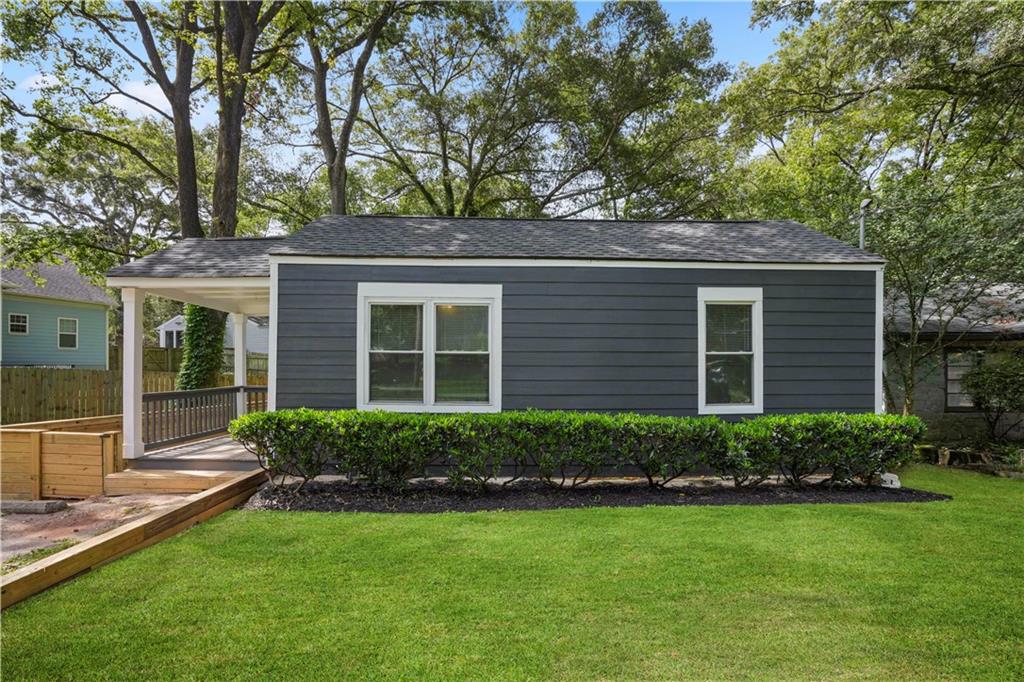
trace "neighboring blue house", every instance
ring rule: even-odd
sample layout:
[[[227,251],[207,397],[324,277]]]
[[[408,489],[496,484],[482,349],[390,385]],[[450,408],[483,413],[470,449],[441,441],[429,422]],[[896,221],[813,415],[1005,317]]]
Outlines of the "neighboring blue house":
[[[3,366],[40,366],[108,369],[108,341],[107,320],[109,308],[116,304],[103,288],[95,285],[81,275],[72,264],[66,262],[59,264],[39,264],[30,272],[4,266],[0,278],[0,309],[3,323],[0,362]]]

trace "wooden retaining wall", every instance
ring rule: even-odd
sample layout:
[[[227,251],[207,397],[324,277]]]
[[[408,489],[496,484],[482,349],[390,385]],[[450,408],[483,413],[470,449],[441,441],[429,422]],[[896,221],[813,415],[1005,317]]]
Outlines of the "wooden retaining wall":
[[[121,426],[120,414],[100,417],[19,424],[16,428],[0,427],[0,495],[3,499],[80,498],[104,494],[104,475],[123,470]]]
[[[225,483],[188,497],[179,504],[169,509],[155,512],[135,521],[97,536],[17,570],[3,577],[0,583],[0,607],[5,608],[59,583],[70,579],[122,556],[160,541],[235,506],[249,498],[266,478],[261,470],[244,473]]]

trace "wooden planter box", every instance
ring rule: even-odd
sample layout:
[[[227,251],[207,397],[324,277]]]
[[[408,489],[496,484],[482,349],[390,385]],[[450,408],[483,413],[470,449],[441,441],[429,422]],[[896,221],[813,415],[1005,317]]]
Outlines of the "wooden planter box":
[[[3,499],[82,498],[104,494],[104,475],[123,470],[120,414],[107,416],[9,425],[0,428],[0,495]]]

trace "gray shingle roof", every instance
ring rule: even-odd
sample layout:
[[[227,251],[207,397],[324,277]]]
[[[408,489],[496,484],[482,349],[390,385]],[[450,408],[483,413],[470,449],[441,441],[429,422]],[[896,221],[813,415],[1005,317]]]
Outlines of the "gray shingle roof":
[[[811,264],[878,264],[884,259],[790,221],[633,221],[461,218],[395,216],[323,216],[287,238],[186,239],[166,249],[111,271],[110,276],[191,277],[269,276],[268,254],[352,257],[641,260],[658,261]]]
[[[920,334],[930,337],[935,335],[944,327],[948,340],[954,340],[962,335],[964,339],[998,338],[1005,339],[1024,339],[1024,284],[1007,283],[993,286],[964,309],[960,315],[951,317],[947,311],[951,300],[955,300],[957,296],[946,296],[946,310],[939,310],[935,299],[924,299],[919,315]],[[911,331],[911,323],[906,298],[888,296],[885,302],[885,314],[897,332],[908,335]]]
[[[882,259],[794,222],[784,221],[741,222],[554,220],[377,216],[322,216],[271,249],[270,254],[367,257],[520,258],[525,259],[590,259],[762,263],[882,263]]]
[[[180,277],[187,278],[210,277],[269,277],[269,263],[267,252],[273,246],[281,243],[282,237],[261,238],[227,238],[185,239],[167,248],[140,259],[113,269],[107,275],[117,277]]]
[[[110,306],[116,305],[104,288],[96,285],[81,275],[72,263],[66,261],[58,264],[41,263],[35,265],[30,272],[45,281],[38,285],[31,274],[25,270],[3,266],[0,280],[4,293],[87,303],[95,303]]]

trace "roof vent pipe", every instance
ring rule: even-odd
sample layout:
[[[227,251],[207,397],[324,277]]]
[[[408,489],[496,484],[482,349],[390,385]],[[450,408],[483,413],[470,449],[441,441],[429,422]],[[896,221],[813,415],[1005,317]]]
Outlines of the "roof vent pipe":
[[[865,221],[866,211],[872,202],[872,198],[865,198],[860,204],[859,231],[859,248],[863,251],[865,248]]]

